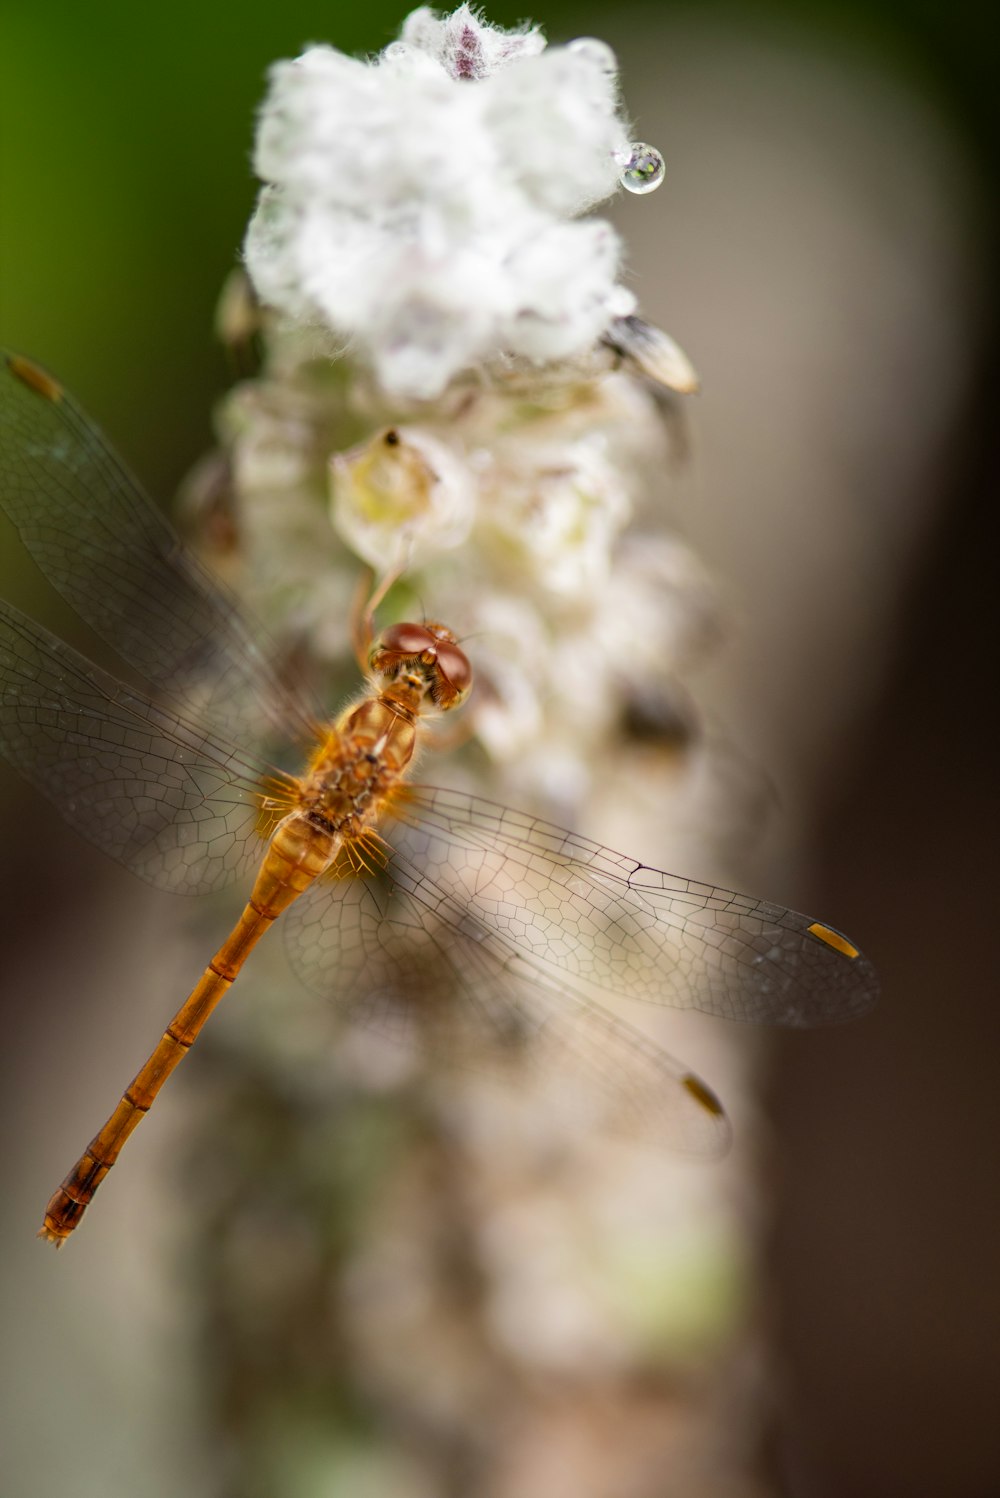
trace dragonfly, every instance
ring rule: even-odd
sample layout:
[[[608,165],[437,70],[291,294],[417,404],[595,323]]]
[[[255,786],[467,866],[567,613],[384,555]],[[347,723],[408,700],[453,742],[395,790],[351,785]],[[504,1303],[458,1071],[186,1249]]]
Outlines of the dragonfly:
[[[124,1145],[239,974],[254,945],[281,917],[292,967],[308,987],[333,999],[347,1018],[462,1062],[495,1052],[594,1095],[629,1133],[705,1157],[727,1149],[731,1127],[712,1088],[608,1006],[609,995],[693,1009],[737,1021],[806,1027],[854,1019],[870,1009],[879,987],[871,962],[836,928],[766,901],[652,868],[578,834],[464,791],[415,783],[409,773],[437,718],[465,702],[474,683],[471,662],[451,629],[435,622],[397,622],[374,634],[369,607],[361,630],[365,689],[334,717],[293,680],[264,630],[185,545],[96,427],[54,377],[23,356],[5,354],[0,362],[0,503],[31,556],[55,588],[144,684],[142,690],[107,673],[9,604],[0,603],[0,752],[80,833],[146,881],[179,894],[202,895],[254,878],[243,912],[114,1109],[48,1202],[39,1236],[61,1247],[74,1231]]]

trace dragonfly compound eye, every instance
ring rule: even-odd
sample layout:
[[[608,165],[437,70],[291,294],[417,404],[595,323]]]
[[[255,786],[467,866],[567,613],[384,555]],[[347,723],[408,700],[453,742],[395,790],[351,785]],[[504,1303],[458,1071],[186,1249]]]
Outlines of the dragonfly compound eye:
[[[468,658],[455,642],[439,642],[437,646],[437,662],[438,670],[443,682],[455,695],[454,700],[448,702],[447,705],[454,706],[466,696],[473,684],[473,671]],[[442,699],[447,694],[441,693]],[[447,704],[442,700],[441,705]]]
[[[436,650],[438,642],[428,629],[418,624],[404,622],[390,626],[382,631],[372,647],[369,659],[372,670],[382,673],[392,670],[402,659],[415,658],[430,650]]]

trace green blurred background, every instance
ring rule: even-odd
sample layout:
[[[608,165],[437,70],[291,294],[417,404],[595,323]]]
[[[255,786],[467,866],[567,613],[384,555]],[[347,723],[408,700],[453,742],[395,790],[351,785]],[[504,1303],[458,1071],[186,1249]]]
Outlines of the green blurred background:
[[[996,689],[986,627],[995,553],[997,291],[988,281],[978,303],[973,368],[941,490],[939,521],[910,587],[911,602],[884,692],[822,842],[826,903],[849,929],[867,930],[885,889],[906,887],[882,933],[882,964],[890,981],[887,1028],[856,1039],[885,1079],[876,1105],[844,1144],[824,1133],[822,1060],[790,1062],[775,1087],[778,1116],[804,1145],[792,1162],[770,1256],[787,1353],[799,1374],[793,1406],[805,1448],[825,1454],[825,1468],[777,1461],[776,1490],[798,1494],[979,1498],[1000,1488],[1000,1449],[987,1426],[998,1374],[996,1260],[996,982],[989,935],[989,885],[995,889],[993,756],[984,745]],[[234,377],[211,333],[218,290],[234,263],[256,190],[249,165],[254,115],[269,63],[319,39],[349,51],[378,50],[397,30],[401,6],[246,1],[240,7],[178,0],[170,6],[5,2],[0,22],[0,342],[38,358],[79,394],[158,497],[165,499],[211,441],[211,406]],[[636,44],[668,16],[770,40],[785,35],[891,76],[945,123],[976,185],[974,211],[980,265],[996,265],[1000,147],[994,6],[964,3],[713,4],[581,8],[551,0],[537,17],[553,40],[591,33]],[[878,1326],[880,1383],[865,1380],[820,1309],[830,1274],[842,1299],[866,1305]],[[200,1462],[160,1436],[164,1465],[151,1492],[215,1490]],[[0,575],[4,594],[29,607],[40,587],[3,530]],[[950,934],[934,945],[933,986],[918,993],[913,935],[930,933],[939,914]],[[22,870],[9,867],[4,909],[15,927],[37,903]],[[61,910],[75,876],[39,854],[31,868]],[[933,1027],[940,1007],[953,1016],[955,1047],[967,1071],[954,1076]],[[7,1498],[55,1498],[44,1477],[19,1466]],[[126,881],[87,852],[75,866],[117,898]],[[115,1495],[115,1462],[102,1461],[73,1494]],[[17,781],[4,775],[0,815],[22,816],[27,803]],[[885,1166],[857,1192],[855,1164],[872,1142]],[[697,357],[697,328],[684,322],[684,285],[672,280],[682,339]],[[3,1335],[7,1391],[22,1378],[15,1342]],[[30,1088],[14,1049],[8,1052],[7,1095]],[[66,1439],[89,1440],[81,1426],[49,1410]],[[497,3],[489,18],[512,25],[520,10]],[[866,1395],[860,1414],[844,1388],[859,1378]],[[50,1436],[40,1390],[35,1440]],[[94,1422],[117,1419],[95,1396]],[[4,1233],[20,1240],[26,1224],[7,1220]],[[44,1276],[31,1274],[31,1294],[44,1296]],[[134,1475],[131,1455],[119,1467],[123,1485]],[[894,1090],[897,1064],[913,1090]],[[866,1243],[877,1266],[859,1268]],[[817,1149],[827,1173],[815,1186]],[[82,924],[65,936],[86,945]],[[59,1363],[58,1340],[42,1357]],[[21,989],[6,998],[15,1016]],[[705,201],[722,186],[704,182]]]

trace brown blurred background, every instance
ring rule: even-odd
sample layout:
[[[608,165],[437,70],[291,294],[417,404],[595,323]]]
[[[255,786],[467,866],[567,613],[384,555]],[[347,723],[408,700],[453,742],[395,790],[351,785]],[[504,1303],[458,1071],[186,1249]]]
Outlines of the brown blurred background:
[[[983,1498],[1000,1490],[1000,1258],[997,964],[990,948],[1000,824],[993,753],[996,437],[996,181],[1000,139],[988,8],[907,3],[635,5],[582,11],[555,0],[538,17],[553,40],[594,32],[616,47],[638,133],[665,150],[669,175],[659,194],[617,207],[643,309],[682,341],[703,374],[690,465],[673,490],[671,518],[719,578],[732,620],[730,639],[699,685],[700,699],[778,790],[768,835],[745,853],[748,880],[773,899],[811,906],[859,938],[883,972],[884,1004],[864,1025],[782,1041],[770,1072],[773,1128],[761,1317],[770,1345],[752,1490],[807,1498]],[[164,501],[211,440],[211,407],[232,377],[210,334],[217,292],[234,261],[255,191],[247,160],[266,64],[318,38],[352,51],[383,46],[402,14],[384,4],[196,5],[185,0],[163,10],[8,1],[0,23],[0,339],[49,365],[82,399]],[[43,1200],[144,1051],[183,982],[184,964],[159,942],[165,903],[64,831],[55,816],[4,769],[0,784],[4,858],[4,1138],[0,1490],[11,1498],[217,1492],[225,1435],[205,1436],[198,1389],[184,1380],[196,1335],[148,1248],[168,1256],[177,1228],[142,1165],[165,1146],[135,1141],[132,1194],[102,1201],[119,1237],[112,1274],[93,1233],[56,1260],[31,1239]],[[71,631],[6,529],[0,532],[2,594]],[[291,1473],[274,1494],[367,1493],[360,1478],[333,1489]]]

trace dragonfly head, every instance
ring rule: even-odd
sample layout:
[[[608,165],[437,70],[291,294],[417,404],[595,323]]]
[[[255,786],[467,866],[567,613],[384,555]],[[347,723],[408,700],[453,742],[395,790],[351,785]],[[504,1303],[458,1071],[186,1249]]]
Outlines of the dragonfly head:
[[[369,656],[369,668],[376,676],[387,677],[419,702],[428,697],[437,709],[445,711],[460,705],[468,695],[473,683],[473,673],[469,660],[458,644],[452,631],[440,623],[430,622],[422,624],[404,622],[388,626],[374,641]]]

